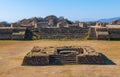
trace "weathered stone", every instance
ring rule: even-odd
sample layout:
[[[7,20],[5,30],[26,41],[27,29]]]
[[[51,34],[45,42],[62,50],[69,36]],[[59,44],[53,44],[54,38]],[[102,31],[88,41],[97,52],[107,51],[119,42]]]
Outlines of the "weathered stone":
[[[101,54],[101,53],[96,52],[94,49],[88,46],[81,46],[83,47],[77,46],[72,46],[56,47],[47,47],[43,48],[44,50],[43,49],[41,53],[40,50],[41,50],[40,47],[36,46],[32,49],[32,51],[27,54],[24,58],[23,63],[23,65],[50,65],[48,64],[52,65],[56,65],[71,64],[105,64],[105,62]],[[51,54],[47,52],[52,52],[50,51],[54,52]]]
[[[30,51],[33,52],[40,52],[41,50],[39,46],[34,46],[32,50]]]

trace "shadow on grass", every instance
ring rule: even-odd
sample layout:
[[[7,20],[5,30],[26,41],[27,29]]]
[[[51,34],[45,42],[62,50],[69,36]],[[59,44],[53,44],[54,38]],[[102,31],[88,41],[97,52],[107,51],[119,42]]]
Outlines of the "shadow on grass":
[[[116,63],[115,63],[106,56],[104,54],[100,53],[104,62],[105,62],[105,65],[116,65]]]

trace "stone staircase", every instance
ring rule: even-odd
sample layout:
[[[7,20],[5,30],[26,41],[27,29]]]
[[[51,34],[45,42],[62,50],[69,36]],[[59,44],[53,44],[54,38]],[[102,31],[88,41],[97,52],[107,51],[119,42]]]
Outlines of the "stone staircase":
[[[75,56],[71,55],[73,56],[63,56],[62,59],[62,63],[65,64],[77,64],[76,55]]]
[[[89,38],[87,39],[92,40],[97,40],[95,28],[90,28],[90,31]]]
[[[40,38],[41,39],[83,39],[87,33],[88,32],[88,28],[40,28],[38,34],[39,32]]]
[[[54,65],[61,65],[62,64],[61,59],[61,55],[50,55],[49,58],[49,64]]]
[[[50,58],[50,64],[53,64],[51,65],[56,64],[54,65],[59,64],[57,65],[62,64],[77,64],[77,62],[76,55],[71,55],[73,56],[68,55],[70,56],[66,55],[61,55],[63,56],[57,55],[51,55]]]

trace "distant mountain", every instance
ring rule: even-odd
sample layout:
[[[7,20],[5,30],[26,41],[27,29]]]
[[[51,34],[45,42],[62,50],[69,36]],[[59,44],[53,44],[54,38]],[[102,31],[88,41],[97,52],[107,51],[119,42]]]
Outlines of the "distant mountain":
[[[78,20],[81,22],[95,22],[99,19],[91,18],[82,18]]]
[[[0,23],[0,27],[5,27],[10,26],[10,23],[9,23],[5,21],[1,22]]]
[[[120,20],[115,20],[117,21],[113,21],[112,24],[115,25],[120,25]]]
[[[115,18],[111,18],[101,19],[97,21],[104,22],[112,22],[118,20],[120,20],[120,17],[113,17]]]

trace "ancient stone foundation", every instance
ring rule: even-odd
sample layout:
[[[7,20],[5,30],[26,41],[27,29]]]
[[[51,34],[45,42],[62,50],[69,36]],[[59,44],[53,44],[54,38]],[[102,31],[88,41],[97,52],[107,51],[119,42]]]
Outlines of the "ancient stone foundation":
[[[23,63],[23,65],[48,65],[49,63],[49,57],[47,56],[34,56],[30,57],[25,57]]]
[[[105,60],[101,53],[96,52],[95,50],[90,47],[86,46],[82,47],[78,46],[73,46],[57,47],[52,47],[40,48],[37,46],[35,47],[24,57],[22,65],[41,65],[39,66],[44,65],[57,65],[72,64],[106,64]]]
[[[97,56],[96,55],[90,56],[91,55],[86,55],[84,56],[78,56],[78,64],[105,64],[105,62],[103,60],[101,55]]]
[[[77,27],[79,28],[39,28],[38,31],[39,36],[40,34],[40,39],[83,39],[88,33],[88,28],[83,28]]]

